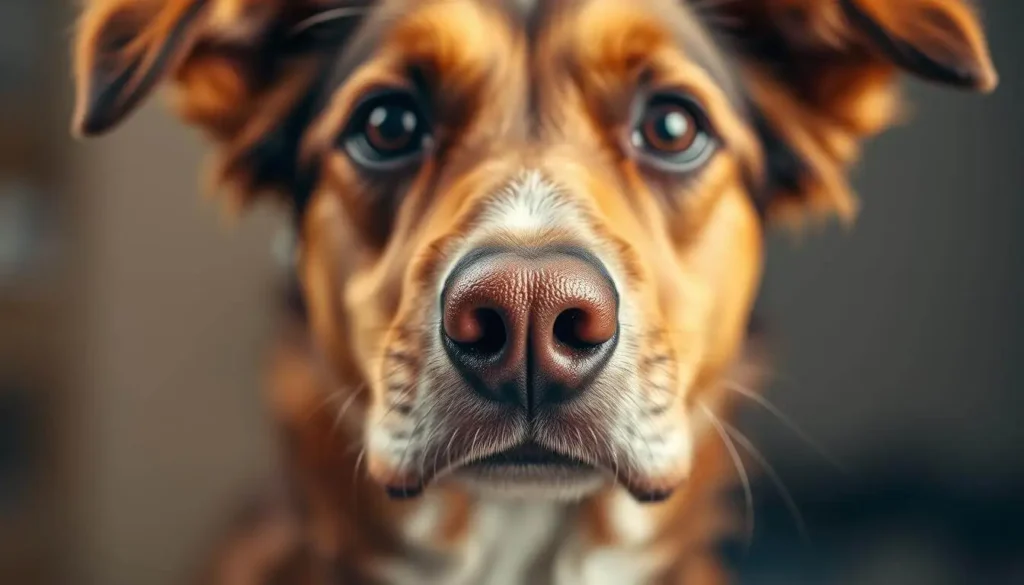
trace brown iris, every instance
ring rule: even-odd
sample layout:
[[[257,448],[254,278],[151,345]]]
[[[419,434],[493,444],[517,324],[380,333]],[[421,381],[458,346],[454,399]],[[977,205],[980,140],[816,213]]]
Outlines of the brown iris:
[[[649,150],[656,151],[667,154],[674,154],[684,152],[693,146],[698,135],[698,124],[692,113],[683,104],[663,103],[649,109],[644,115],[639,128],[640,136]]]
[[[367,141],[370,146],[381,153],[401,152],[410,147],[418,133],[419,119],[415,112],[398,104],[386,104],[378,106],[371,110],[367,119],[365,130]]]
[[[408,92],[400,90],[391,90],[375,94],[364,100],[356,109],[345,130],[339,138],[340,143],[355,163],[369,170],[394,170],[420,160],[429,141],[430,129],[415,96]]]
[[[718,143],[711,129],[707,115],[696,100],[685,94],[673,92],[664,92],[646,98],[639,108],[633,122],[629,145],[638,159],[648,167],[663,172],[678,174],[690,173],[702,167],[715,153]]]

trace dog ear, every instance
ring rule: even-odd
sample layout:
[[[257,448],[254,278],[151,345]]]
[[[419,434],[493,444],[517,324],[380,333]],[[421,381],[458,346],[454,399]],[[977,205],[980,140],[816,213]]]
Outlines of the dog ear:
[[[845,16],[853,27],[868,40],[874,48],[896,65],[922,78],[945,84],[986,92],[994,90],[998,82],[997,74],[991,60],[981,26],[971,8],[961,0],[840,0]]]
[[[203,130],[217,147],[211,179],[216,190],[229,192],[228,202],[238,208],[262,191],[291,192],[299,174],[297,150],[302,131],[309,120],[312,88],[328,60],[355,30],[373,0],[94,0],[85,9],[78,32],[75,60],[77,100],[73,131],[82,137],[106,133],[126,118],[162,83],[175,88],[175,110],[184,121]]]
[[[900,70],[940,84],[989,93],[998,83],[979,19],[965,0],[732,0],[725,2],[710,0],[706,11],[716,15],[708,21],[726,23],[718,27],[737,49],[752,103],[756,125],[765,146],[768,173],[764,205],[772,217],[802,218],[809,213],[837,214],[847,219],[856,213],[856,201],[848,186],[847,169],[857,158],[861,141],[889,127],[900,113],[896,75]]]
[[[80,26],[75,52],[76,96],[76,110],[72,131],[81,136],[93,136],[107,132],[134,110],[170,72],[180,66],[199,40],[208,7],[205,1],[162,2],[144,1],[93,2],[86,10]]]

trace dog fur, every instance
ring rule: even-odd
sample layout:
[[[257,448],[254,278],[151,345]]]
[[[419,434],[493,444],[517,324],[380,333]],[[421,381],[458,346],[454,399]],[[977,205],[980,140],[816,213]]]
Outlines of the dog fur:
[[[226,585],[376,583],[654,583],[719,584],[729,579],[714,555],[715,540],[736,530],[735,515],[717,496],[736,479],[730,387],[755,388],[762,373],[749,320],[762,268],[765,228],[834,214],[849,221],[858,209],[846,176],[863,140],[889,127],[899,116],[898,74],[902,71],[942,84],[988,93],[998,82],[975,11],[962,0],[148,0],[97,0],[84,9],[76,47],[77,108],[73,129],[86,137],[117,127],[158,86],[172,87],[178,116],[207,134],[215,149],[210,188],[236,211],[258,199],[281,201],[296,217],[304,314],[291,320],[271,367],[271,405],[280,426],[288,463],[286,496],[246,518],[211,560],[208,582]],[[475,396],[447,361],[437,334],[444,284],[459,262],[479,248],[498,245],[524,251],[571,244],[599,260],[618,293],[618,344],[608,364],[581,397],[542,417],[511,413]],[[422,97],[431,129],[411,165],[379,172],[354,156],[346,141],[361,103],[383,88]],[[481,490],[456,478],[459,468],[529,437],[605,472],[597,483],[559,482],[535,490],[516,479]],[[682,96],[709,150],[687,167],[666,167],[639,146],[635,124],[661,93]]]

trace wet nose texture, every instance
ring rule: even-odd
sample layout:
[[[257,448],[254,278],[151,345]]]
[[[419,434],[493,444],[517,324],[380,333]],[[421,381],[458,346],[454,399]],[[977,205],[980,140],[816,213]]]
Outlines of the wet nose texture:
[[[566,401],[584,392],[603,368],[614,351],[618,335],[618,296],[612,281],[601,263],[586,251],[574,248],[534,250],[482,249],[470,253],[457,265],[446,282],[442,296],[442,336],[447,353],[454,366],[476,391],[490,400],[522,406],[531,411]]]

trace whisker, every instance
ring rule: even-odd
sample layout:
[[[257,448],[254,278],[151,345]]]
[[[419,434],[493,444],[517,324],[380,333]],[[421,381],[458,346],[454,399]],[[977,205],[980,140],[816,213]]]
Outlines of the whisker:
[[[419,464],[417,469],[418,477],[421,478],[425,477],[426,460],[429,453],[429,446],[434,436],[437,432],[437,425],[431,425],[432,427],[422,442],[422,446],[420,450]]]
[[[477,456],[476,449],[477,444],[479,437],[481,429],[478,428],[474,435],[470,448],[468,453],[471,458],[475,458]]]
[[[443,452],[445,456],[445,469],[451,465],[451,448],[461,428],[457,427],[450,438]],[[438,456],[442,451],[435,451],[433,475],[437,476],[437,464]]]
[[[577,456],[581,459],[585,461],[587,460],[587,443],[583,437],[583,431],[577,426],[577,441],[580,441],[577,444]]]
[[[453,433],[446,446],[445,450],[444,450],[449,461],[450,461],[451,448],[459,431],[462,429],[456,428],[455,432]]]
[[[595,452],[595,456],[598,456],[601,443],[602,442],[598,439],[597,435],[592,426],[588,426],[588,429],[594,442],[593,444],[593,448]]]
[[[755,529],[755,511],[752,486],[746,469],[734,442],[730,437],[725,427],[725,423],[718,417],[705,404],[699,403],[700,407],[706,415],[720,437],[729,453],[735,468],[741,480],[744,491],[746,511],[745,516],[745,546],[748,551],[752,543]]]
[[[618,457],[618,450],[613,447],[611,450],[613,465],[614,475],[617,480],[620,476],[620,469]]]
[[[356,399],[362,392],[366,390],[367,386],[364,384],[358,387],[348,398],[339,410],[335,417],[330,431],[332,435],[336,431],[344,417],[354,404]]]
[[[368,449],[365,444],[360,450],[355,462],[354,467],[356,473],[354,474],[358,477],[363,460],[365,457]]]
[[[301,21],[291,28],[289,32],[289,36],[297,36],[318,25],[324,23],[367,14],[371,8],[367,6],[350,6],[336,8],[324,11]]]
[[[807,527],[800,509],[792,495],[773,466],[769,463],[763,453],[755,447],[751,441],[734,426],[724,421],[720,421],[727,433],[755,459],[762,468],[779,491],[784,503],[793,517],[802,540],[809,546],[811,543]]]
[[[399,463],[399,469],[405,470],[406,459],[409,453],[410,448],[414,442],[422,446],[425,442],[421,441],[417,441],[417,436],[422,426],[433,414],[436,407],[438,406],[439,402],[434,402],[418,417],[416,422],[412,429],[404,447],[402,456]]]
[[[732,380],[724,380],[724,387],[756,403],[773,415],[819,455],[845,475],[851,475],[849,469],[824,447],[812,437],[789,416],[764,396]]]
[[[358,485],[362,474],[361,467],[368,448],[365,443],[364,443],[355,461],[353,469],[351,490],[353,495],[353,505],[356,506],[358,505],[359,492]]]
[[[421,455],[419,469],[419,478],[425,477],[426,459],[431,449],[434,437],[441,431],[441,426],[435,421],[425,438],[421,442]],[[436,472],[436,464],[437,452],[435,448],[434,467]]]
[[[307,424],[312,421],[314,417],[326,407],[333,404],[342,399],[342,392],[338,391],[325,393],[325,394],[319,404],[310,410],[307,414],[306,418],[303,422]]]

